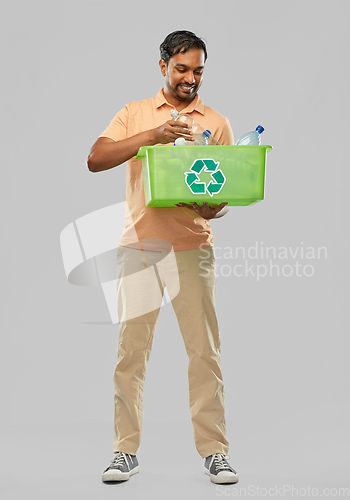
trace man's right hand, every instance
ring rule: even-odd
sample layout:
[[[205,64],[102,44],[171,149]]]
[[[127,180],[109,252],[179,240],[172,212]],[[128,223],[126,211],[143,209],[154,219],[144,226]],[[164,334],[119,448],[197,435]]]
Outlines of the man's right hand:
[[[169,120],[159,127],[153,130],[155,139],[155,143],[162,144],[174,143],[177,138],[182,137],[189,142],[194,140],[192,131],[189,128],[187,124],[172,119]]]
[[[178,137],[182,137],[188,141],[194,141],[193,136],[191,131],[185,123],[180,122],[173,120],[169,120],[159,127],[141,133],[123,140],[117,141],[104,137],[99,137],[91,149],[87,160],[87,164],[90,171],[94,172],[98,172],[112,168],[119,165],[135,156],[141,146],[161,144],[172,144]]]

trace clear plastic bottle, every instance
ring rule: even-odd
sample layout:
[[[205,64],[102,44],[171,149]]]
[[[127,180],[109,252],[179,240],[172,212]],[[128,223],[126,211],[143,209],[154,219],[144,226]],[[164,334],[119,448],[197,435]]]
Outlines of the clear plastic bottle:
[[[185,143],[188,145],[221,145],[211,134],[210,130],[205,130],[198,124],[196,124],[191,116],[186,114],[180,114],[175,108],[171,112],[171,116],[176,120],[186,123],[193,133],[194,141],[187,141],[183,142],[183,138],[179,138],[175,141],[174,145],[184,145]]]
[[[194,124],[193,130],[194,142],[195,145],[222,145],[210,134],[212,133],[208,130],[204,130],[200,125]]]
[[[257,127],[255,131],[249,132],[244,134],[236,141],[235,145],[260,145],[261,139],[260,141],[260,136],[264,130],[264,129],[261,125],[257,126]]]
[[[170,114],[173,119],[182,122],[188,125],[189,128],[192,128],[194,124],[194,122],[193,118],[189,115],[185,114],[181,114],[175,109],[173,109]]]

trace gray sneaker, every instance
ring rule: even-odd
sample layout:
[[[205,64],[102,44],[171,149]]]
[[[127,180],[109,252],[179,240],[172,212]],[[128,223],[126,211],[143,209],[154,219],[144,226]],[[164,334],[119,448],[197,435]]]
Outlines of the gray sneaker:
[[[130,476],[139,472],[139,465],[137,460],[136,455],[132,455],[121,452],[116,452],[112,460],[111,461],[111,465],[103,472],[102,477],[102,482],[115,481],[124,481],[128,480]]]
[[[237,471],[234,470],[227,461],[226,458],[230,460],[230,457],[221,453],[216,453],[205,458],[204,469],[205,473],[210,476],[212,482],[218,484],[230,483],[234,483],[238,482],[239,477]]]

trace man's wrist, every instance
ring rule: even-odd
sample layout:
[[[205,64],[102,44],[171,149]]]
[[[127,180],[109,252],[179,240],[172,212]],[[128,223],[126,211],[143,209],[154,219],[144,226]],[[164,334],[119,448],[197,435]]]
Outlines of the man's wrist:
[[[158,144],[158,140],[156,132],[156,129],[151,129],[146,132],[147,136],[147,145],[153,146],[154,145]]]

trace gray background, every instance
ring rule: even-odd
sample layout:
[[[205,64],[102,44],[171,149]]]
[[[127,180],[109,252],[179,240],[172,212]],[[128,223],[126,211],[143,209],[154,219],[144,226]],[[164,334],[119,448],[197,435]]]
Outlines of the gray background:
[[[3,294],[1,368],[1,486],[7,499],[116,498],[211,498],[222,495],[204,474],[202,461],[195,448],[188,406],[187,357],[171,304],[162,308],[147,373],[145,389],[143,438],[138,454],[142,471],[125,484],[103,485],[99,476],[112,458],[113,417],[112,378],[116,360],[118,325],[112,325],[101,289],[73,286],[66,281],[58,238],[63,228],[81,216],[124,200],[125,165],[96,175],[89,172],[85,163],[89,149],[119,109],[128,102],[154,96],[162,86],[158,47],[166,35],[177,29],[189,29],[206,40],[209,54],[200,95],[205,103],[229,118],[236,138],[260,123],[266,128],[262,142],[275,148],[268,156],[266,200],[249,208],[232,208],[224,218],[212,222],[216,246],[254,246],[327,247],[327,258],[313,260],[314,274],[310,277],[217,277],[217,308],[222,340],[222,363],[226,392],[227,437],[230,443],[230,462],[240,473],[240,482],[223,493],[234,496],[236,488],[263,488],[292,487],[337,488],[349,485],[349,460],[348,269],[348,121],[349,111],[348,30],[346,1],[195,1],[172,3],[149,1],[144,3],[101,1],[17,2],[7,5],[1,21],[2,77],[2,272]],[[275,262],[294,264],[295,260]]]

